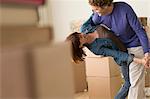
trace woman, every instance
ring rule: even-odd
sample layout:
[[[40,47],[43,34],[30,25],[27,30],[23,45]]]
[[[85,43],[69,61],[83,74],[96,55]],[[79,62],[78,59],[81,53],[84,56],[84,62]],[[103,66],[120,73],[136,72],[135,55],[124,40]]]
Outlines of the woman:
[[[137,57],[143,58],[144,57],[146,59],[147,63],[146,67],[150,67],[149,62],[150,61],[149,46],[148,38],[135,13],[131,6],[124,2],[113,2],[113,0],[89,0],[89,4],[93,12],[90,18],[86,23],[82,25],[81,31],[82,33],[86,33],[91,32],[91,28],[92,30],[94,25],[95,26],[102,24],[105,24],[108,28],[112,30],[115,35],[121,40],[126,47],[128,51],[128,53],[132,53],[133,54]],[[145,77],[144,76],[144,66],[133,62],[129,67],[130,71],[129,73],[130,75],[130,80],[131,86],[129,92],[128,99],[143,99],[145,98],[144,91]]]
[[[86,56],[86,55],[83,49],[85,47],[90,48],[88,49],[94,53],[94,54],[98,55],[109,56],[113,57],[114,59],[117,63],[117,64],[123,66],[120,64],[127,64],[128,67],[130,63],[134,61],[135,62],[139,64],[141,64],[146,65],[146,61],[143,57],[143,59],[135,58],[133,54],[129,54],[121,51],[120,52],[116,45],[112,42],[113,41],[107,38],[98,38],[98,34],[94,33],[86,34],[75,32],[73,33],[67,37],[66,41],[71,41],[72,46],[73,56],[72,56],[75,63],[77,63],[81,61],[84,61],[84,56]],[[101,45],[92,45],[92,43],[96,43],[94,42],[100,42],[99,44]],[[92,48],[97,47],[97,50],[95,50]],[[92,46],[90,46],[91,43]]]
[[[98,27],[97,27],[96,31],[92,33],[87,34],[79,33],[76,32],[72,34],[67,37],[67,41],[71,41],[72,45],[73,53],[73,59],[76,63],[84,60],[84,56],[86,56],[86,55],[83,50],[83,46],[84,48],[85,46],[95,54],[98,55],[108,56],[112,56],[116,62],[117,64],[121,66],[121,70],[124,77],[125,82],[120,90],[116,96],[116,99],[124,99],[121,97],[125,97],[127,96],[130,85],[129,76],[129,67],[128,67],[131,62],[134,61],[138,63],[146,64],[145,63],[146,61],[144,59],[140,60],[142,59],[133,58],[133,55],[128,54],[124,52],[120,52],[122,51],[126,51],[125,47],[121,44],[121,41],[117,40],[117,38],[113,35],[112,35],[111,31],[110,31],[105,28],[101,26],[100,26]],[[114,43],[113,42],[117,43],[117,47]]]

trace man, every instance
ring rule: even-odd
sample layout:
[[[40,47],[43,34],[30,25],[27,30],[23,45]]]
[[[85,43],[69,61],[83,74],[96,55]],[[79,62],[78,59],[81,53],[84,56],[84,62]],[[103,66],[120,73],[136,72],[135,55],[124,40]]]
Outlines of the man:
[[[147,62],[147,67],[150,67],[148,64],[150,59],[148,38],[135,13],[131,7],[127,3],[121,2],[114,2],[113,4],[113,0],[89,0],[89,3],[93,11],[93,13],[88,21],[83,24],[80,31],[86,33],[91,32],[92,27],[102,24],[106,25],[123,43],[127,48],[128,49],[128,53],[134,54],[135,56],[140,58],[144,57]],[[128,99],[143,99],[145,98],[144,89],[145,76],[144,73],[144,66],[140,64],[135,63],[131,63],[133,64],[130,64],[129,69],[130,82],[131,84],[128,96]],[[120,92],[115,98],[116,99],[125,99],[126,96],[122,96],[122,98],[119,98],[123,91]]]

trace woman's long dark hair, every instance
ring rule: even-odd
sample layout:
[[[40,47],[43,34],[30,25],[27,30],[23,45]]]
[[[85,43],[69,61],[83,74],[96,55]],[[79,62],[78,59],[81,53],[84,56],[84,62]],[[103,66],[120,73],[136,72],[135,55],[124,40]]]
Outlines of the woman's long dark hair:
[[[72,46],[72,56],[75,63],[78,63],[80,61],[84,61],[84,58],[86,55],[83,49],[83,47],[80,47],[80,43],[81,45],[80,40],[80,34],[82,33],[75,32],[71,34],[66,38],[66,41],[70,41]]]

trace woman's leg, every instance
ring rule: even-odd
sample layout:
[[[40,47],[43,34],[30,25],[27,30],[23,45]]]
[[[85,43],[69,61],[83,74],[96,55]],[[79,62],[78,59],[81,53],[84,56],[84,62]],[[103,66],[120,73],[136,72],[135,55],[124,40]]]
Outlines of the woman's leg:
[[[130,63],[134,61],[133,60],[134,56],[125,52],[124,52],[117,50],[103,47],[102,47],[94,54],[98,55],[109,56],[113,57],[116,62],[119,66],[129,66]]]
[[[115,98],[116,99],[125,99],[128,94],[129,89],[131,84],[130,85],[129,72],[129,65],[133,60],[134,56],[127,53],[116,50],[105,48],[101,48],[100,51],[104,56],[112,56],[115,60],[118,65],[121,66],[121,71],[123,75],[124,79],[124,83],[123,85],[117,94]]]
[[[125,99],[127,97],[129,89],[131,84],[130,85],[129,72],[129,67],[127,66],[121,66],[120,68],[123,76],[124,82],[124,83],[120,89],[115,97],[115,99]]]

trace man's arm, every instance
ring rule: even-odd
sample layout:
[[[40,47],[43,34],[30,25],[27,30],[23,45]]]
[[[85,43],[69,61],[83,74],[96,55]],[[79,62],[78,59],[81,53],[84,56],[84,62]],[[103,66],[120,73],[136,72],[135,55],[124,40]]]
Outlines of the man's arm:
[[[143,58],[145,58],[147,67],[150,67],[149,62],[150,64],[150,58],[149,47],[149,43],[147,35],[144,29],[140,23],[135,13],[131,7],[129,6],[128,5],[127,17],[130,25],[137,35],[143,48],[144,53],[145,57]]]
[[[129,5],[127,8],[128,12],[127,10],[127,15],[128,21],[130,25],[137,35],[143,48],[144,52],[144,53],[148,53],[149,51],[149,44],[147,35],[143,27],[140,23],[138,18],[133,10]]]

